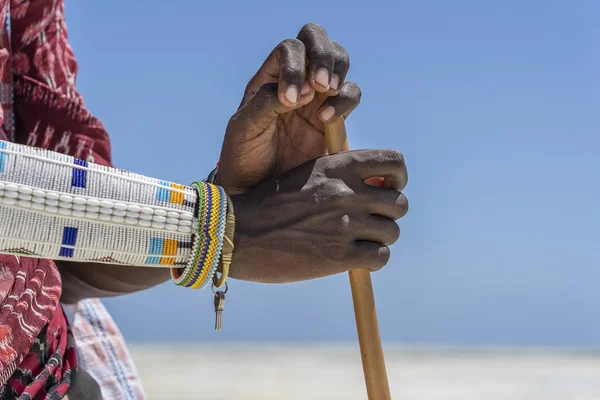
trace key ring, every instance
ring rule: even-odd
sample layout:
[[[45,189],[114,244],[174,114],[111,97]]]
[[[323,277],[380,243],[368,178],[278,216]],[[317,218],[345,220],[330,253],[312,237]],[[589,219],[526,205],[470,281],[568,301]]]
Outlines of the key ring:
[[[212,285],[212,291],[216,296],[218,289],[219,291],[220,287],[216,287],[214,283]],[[225,290],[221,293],[226,294],[228,290],[228,285],[226,281],[224,284],[225,286]]]

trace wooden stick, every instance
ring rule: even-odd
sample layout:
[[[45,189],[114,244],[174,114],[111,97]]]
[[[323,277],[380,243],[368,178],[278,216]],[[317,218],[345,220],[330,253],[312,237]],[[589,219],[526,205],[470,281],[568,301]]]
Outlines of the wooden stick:
[[[348,271],[354,305],[354,309],[366,386],[369,400],[390,400],[391,398],[379,330],[370,271],[366,269]],[[349,150],[344,122],[341,119],[325,125],[325,131],[327,147],[329,154],[333,154]]]

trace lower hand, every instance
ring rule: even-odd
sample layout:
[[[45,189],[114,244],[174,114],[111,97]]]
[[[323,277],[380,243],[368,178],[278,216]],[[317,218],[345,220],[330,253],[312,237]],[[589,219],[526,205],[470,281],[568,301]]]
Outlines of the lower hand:
[[[238,279],[269,283],[286,283],[322,277],[358,268],[367,268],[374,271],[386,265],[390,256],[389,246],[398,240],[400,232],[395,220],[404,216],[408,209],[407,198],[400,192],[407,183],[407,172],[402,155],[394,150],[364,150],[341,153],[313,160],[287,172],[264,181],[247,193],[232,196],[236,214],[235,252],[229,275]],[[372,186],[364,181],[375,177],[383,177],[395,187],[390,189]]]

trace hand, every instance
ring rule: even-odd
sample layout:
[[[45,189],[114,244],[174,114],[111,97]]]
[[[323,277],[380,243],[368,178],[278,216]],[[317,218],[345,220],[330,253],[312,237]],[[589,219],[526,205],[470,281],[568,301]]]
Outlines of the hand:
[[[407,198],[400,192],[407,183],[407,172],[402,155],[394,150],[364,150],[346,152],[320,158],[306,163],[281,175],[265,180],[249,192],[232,196],[236,214],[235,252],[229,275],[237,279],[269,283],[285,283],[322,277],[357,268],[381,269],[388,261],[390,254],[389,246],[399,238],[399,228],[395,221],[405,215],[408,209]],[[369,185],[364,181],[373,177],[384,177],[394,188],[388,189]]]
[[[359,105],[361,95],[359,87],[354,82],[344,82],[349,68],[349,58],[344,48],[330,38],[322,27],[310,23],[302,28],[296,39],[286,39],[273,50],[257,73],[248,84],[239,110],[229,121],[221,153],[219,171],[216,183],[224,187],[229,194],[243,192],[266,178],[285,171],[326,154],[323,123],[333,121],[348,114]],[[329,96],[322,104],[316,91]]]

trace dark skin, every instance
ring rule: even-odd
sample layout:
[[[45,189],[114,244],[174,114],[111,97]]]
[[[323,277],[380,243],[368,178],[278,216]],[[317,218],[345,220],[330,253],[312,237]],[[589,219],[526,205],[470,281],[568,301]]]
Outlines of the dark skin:
[[[399,238],[399,228],[395,221],[407,213],[408,203],[401,191],[407,183],[407,173],[402,154],[392,150],[373,150],[326,156],[323,124],[348,115],[359,105],[361,94],[356,83],[344,81],[349,68],[349,58],[344,48],[329,38],[325,30],[317,25],[309,24],[302,28],[296,39],[287,39],[277,45],[247,86],[239,108],[228,124],[222,149],[217,183],[231,195],[236,211],[236,248],[229,275],[233,278],[268,283],[284,283],[324,277],[357,268],[381,269],[387,262],[390,254],[389,246]],[[146,289],[170,279],[169,270],[154,268],[134,268],[102,264],[57,262],[63,278],[63,301],[74,302],[83,297],[100,297],[120,295]],[[364,183],[385,176],[390,188],[377,188]],[[329,96],[322,104],[317,93],[323,93]]]
[[[286,283],[318,278],[358,268],[367,268],[375,272],[386,265],[390,256],[389,246],[398,240],[401,231],[395,221],[404,216],[408,209],[408,201],[401,191],[407,183],[407,172],[402,155],[394,150],[363,150],[322,157],[266,180],[246,193],[232,196],[236,210],[236,222],[240,224],[236,230],[236,249],[229,276],[239,279],[267,283]],[[388,177],[398,186],[393,190],[369,185],[364,181],[374,177]]]
[[[235,254],[229,273],[232,278],[267,283],[286,283],[318,278],[358,268],[368,268],[375,271],[386,265],[390,255],[389,246],[398,240],[401,231],[395,221],[404,216],[408,209],[408,201],[401,191],[407,183],[407,172],[402,155],[394,150],[361,150],[323,157],[305,163],[291,170],[267,179],[245,193],[231,196],[236,212]],[[86,270],[87,282],[96,282],[90,289],[96,296],[122,294],[144,289],[144,285],[138,283],[141,271],[148,272],[151,279],[163,282],[162,270],[153,268],[142,269],[91,264],[82,269],[80,264],[64,263],[60,266],[65,269],[67,282],[73,284],[65,286],[65,296],[72,296],[69,288],[82,283],[71,279]],[[373,177],[385,177],[395,186],[393,190],[369,185],[364,181]]]
[[[299,31],[296,39],[286,39],[276,46],[247,86],[240,107],[228,124],[221,154],[219,175],[216,183],[224,187],[229,194],[242,192],[254,186],[264,179],[292,168],[326,154],[323,124],[348,115],[359,105],[361,94],[359,87],[353,82],[344,82],[350,66],[349,56],[344,48],[329,38],[323,27],[313,24],[308,24]],[[322,103],[316,93],[323,93],[330,97]]]

